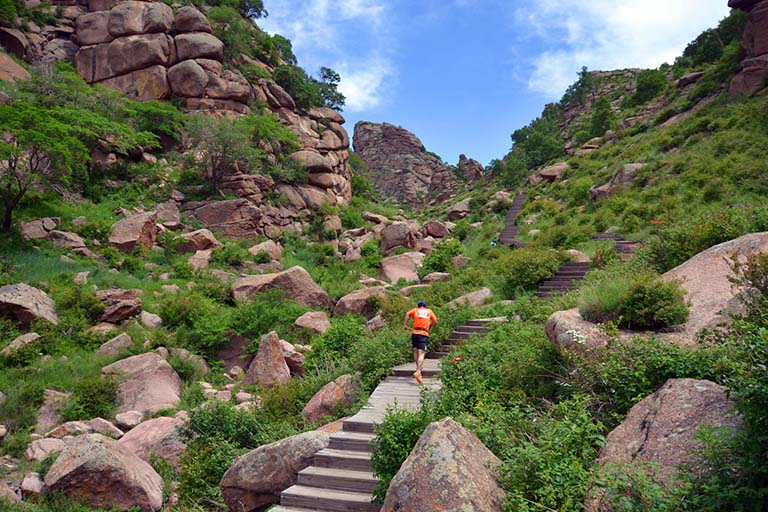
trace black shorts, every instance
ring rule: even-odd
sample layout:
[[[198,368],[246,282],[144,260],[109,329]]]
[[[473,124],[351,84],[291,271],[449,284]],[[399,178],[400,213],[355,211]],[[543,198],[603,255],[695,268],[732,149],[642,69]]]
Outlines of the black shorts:
[[[412,344],[413,348],[422,350],[426,351],[429,338],[428,336],[417,334],[412,334]]]

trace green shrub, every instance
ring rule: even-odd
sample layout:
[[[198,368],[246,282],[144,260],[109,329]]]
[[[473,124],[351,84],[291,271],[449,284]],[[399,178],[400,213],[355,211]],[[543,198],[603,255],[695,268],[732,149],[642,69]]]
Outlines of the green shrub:
[[[239,334],[256,340],[273,330],[277,331],[283,339],[293,340],[293,323],[296,319],[307,311],[307,307],[296,302],[284,299],[284,293],[280,290],[275,290],[254,295],[249,302],[242,303],[233,311],[232,326]],[[258,349],[258,340],[250,346],[254,350]]]
[[[345,315],[334,319],[331,328],[313,342],[312,348],[307,357],[305,365],[308,369],[333,367],[334,363],[338,362],[353,353],[356,345],[365,335],[363,318],[355,315]]]
[[[629,102],[629,106],[635,106],[642,105],[655,98],[664,91],[668,84],[665,73],[659,70],[643,70],[638,75],[636,89]]]
[[[621,271],[603,273],[600,279],[592,282],[588,282],[581,286],[578,304],[581,316],[594,323],[604,323],[616,320],[622,305],[626,302],[629,289],[632,285],[633,276]]]
[[[380,267],[382,256],[378,241],[373,239],[364,243],[361,247],[361,251],[362,259],[367,268],[376,269]]]
[[[250,259],[250,255],[246,249],[238,245],[229,243],[222,248],[217,250],[214,250],[212,254],[211,263],[227,267],[239,267],[246,261]]]
[[[422,266],[419,269],[419,275],[422,277],[433,272],[448,272],[453,268],[452,259],[456,256],[460,255],[462,251],[462,245],[460,241],[456,239],[450,238],[437,243],[433,247],[433,251],[424,258]]]
[[[62,418],[68,421],[93,419],[98,417],[111,418],[117,399],[117,381],[112,378],[104,378],[97,375],[84,378],[79,381],[71,391],[71,396],[62,412]]]
[[[689,311],[684,299],[685,292],[677,281],[663,281],[656,276],[650,276],[642,276],[634,280],[625,300],[618,312],[622,320],[620,324],[631,328],[650,329],[657,329],[686,323],[689,315]]]
[[[14,26],[17,14],[15,2],[12,0],[0,0],[0,24],[4,26],[8,26],[10,27]]]
[[[521,290],[532,290],[543,281],[553,276],[561,264],[561,258],[558,252],[553,250],[528,247],[513,251],[497,259],[496,268],[501,283],[500,287],[505,298],[513,298]]]
[[[232,465],[241,452],[237,448],[230,440],[224,437],[212,438],[205,438],[193,439],[187,445],[181,460],[182,469],[179,481],[179,491],[185,501],[208,503],[219,503],[223,502],[219,485],[224,474]]]

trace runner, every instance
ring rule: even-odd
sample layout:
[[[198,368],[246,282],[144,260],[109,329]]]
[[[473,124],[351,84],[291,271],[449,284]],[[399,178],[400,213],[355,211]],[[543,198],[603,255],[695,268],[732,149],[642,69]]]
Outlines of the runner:
[[[423,383],[422,374],[423,366],[429,338],[429,332],[432,326],[437,325],[437,318],[433,311],[427,307],[426,302],[420,301],[417,307],[407,312],[404,318],[404,330],[408,332],[409,328],[408,322],[409,318],[413,318],[412,341],[414,360],[416,364],[416,370],[413,375],[419,384]]]

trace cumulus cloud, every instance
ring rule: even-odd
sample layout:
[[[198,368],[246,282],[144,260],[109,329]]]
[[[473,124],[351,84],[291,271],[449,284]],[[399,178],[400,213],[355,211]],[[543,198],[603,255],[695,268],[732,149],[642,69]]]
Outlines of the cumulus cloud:
[[[356,112],[379,105],[383,101],[384,85],[394,79],[395,71],[393,60],[388,51],[391,46],[391,37],[388,20],[391,14],[385,0],[269,0],[264,3],[270,16],[258,23],[268,32],[281,34],[290,39],[299,61],[310,73],[322,66],[328,66],[336,70],[341,78],[339,89],[347,97],[345,110]]]
[[[719,19],[729,14],[724,0],[625,0],[618,2],[614,0],[541,0],[515,10],[515,24],[529,42],[535,39],[539,49],[527,64],[531,67],[528,83],[530,89],[552,99],[559,98],[567,86],[575,81],[577,72],[584,66],[593,69],[612,69],[626,67],[656,68],[664,62],[672,62],[692,39]]]

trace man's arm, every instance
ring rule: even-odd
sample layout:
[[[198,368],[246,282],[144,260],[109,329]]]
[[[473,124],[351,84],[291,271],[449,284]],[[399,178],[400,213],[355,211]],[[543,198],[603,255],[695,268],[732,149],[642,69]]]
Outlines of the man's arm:
[[[407,331],[409,330],[408,320],[409,318],[409,313],[406,313],[404,319],[404,330]]]

